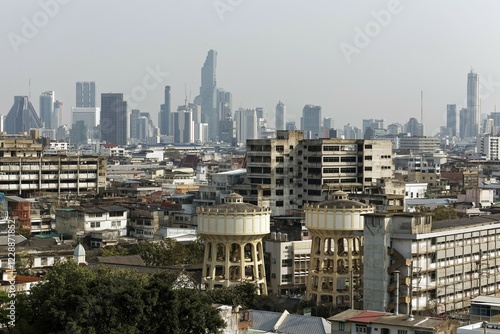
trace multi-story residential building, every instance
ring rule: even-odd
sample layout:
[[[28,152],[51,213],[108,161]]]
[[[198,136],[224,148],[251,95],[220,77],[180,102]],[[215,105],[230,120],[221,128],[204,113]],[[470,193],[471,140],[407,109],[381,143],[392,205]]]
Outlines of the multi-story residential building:
[[[396,147],[400,150],[408,150],[414,153],[423,152],[433,152],[440,149],[440,139],[433,137],[412,137],[400,136],[395,139],[397,140]]]
[[[160,229],[167,227],[169,220],[168,210],[170,211],[167,207],[153,206],[139,206],[135,207],[130,207],[129,235],[139,239],[160,239]]]
[[[268,284],[268,293],[280,296],[299,297],[305,293],[310,264],[311,248],[312,240],[305,240],[289,241],[286,233],[276,232],[271,232],[271,239],[265,241],[266,259],[266,273]]]
[[[375,186],[380,179],[392,177],[392,142],[385,140],[349,140],[334,138],[310,139],[303,139],[303,131],[277,131],[277,138],[269,139],[247,140],[247,173],[248,183],[253,196],[258,195],[257,188],[264,189],[263,197],[269,196],[273,216],[286,215],[291,210],[301,209],[304,202],[319,202],[325,199],[327,192],[337,190],[358,191]],[[252,203],[261,203],[266,198],[245,198]]]
[[[259,203],[258,194],[256,188],[261,187],[264,191],[263,195],[271,201],[272,216],[277,216],[286,215],[289,209],[298,209],[299,195],[302,196],[300,189],[297,185],[299,176],[298,153],[297,147],[303,138],[303,131],[285,131],[279,130],[277,133],[277,138],[269,139],[256,139],[247,141],[247,178],[252,190],[250,196],[245,196],[245,200],[251,203],[255,204]]]
[[[499,160],[500,158],[499,149],[500,137],[496,136],[492,136],[488,134],[477,138],[477,152],[483,156],[487,160]]]
[[[119,237],[127,236],[128,209],[120,206],[106,206],[102,207],[79,207],[61,208],[56,211],[56,228],[57,232],[71,235],[73,238],[90,237],[90,244],[94,247],[104,247],[108,245],[116,244]]]
[[[450,334],[457,333],[457,329],[458,323],[450,319],[435,318],[427,316],[411,315],[394,313],[380,312],[368,310],[360,310],[350,309],[335,315],[329,318],[331,322],[331,334],[343,334],[347,333],[352,334],[362,333],[401,334]]]
[[[90,192],[97,193],[106,187],[106,162],[104,157],[98,156],[80,156],[54,155],[44,156],[42,152],[42,146],[31,139],[24,137],[9,137],[0,137],[0,190],[6,194],[19,194],[28,198],[30,194],[43,192],[60,194],[71,192],[79,195]]]
[[[363,277],[364,297],[364,309],[379,311],[392,311],[396,305],[393,295],[397,285],[399,285],[399,309],[401,313],[411,313],[432,309],[436,314],[465,309],[470,306],[471,299],[480,295],[490,295],[500,292],[500,233],[499,214],[452,220],[432,221],[432,216],[424,213],[402,213],[386,214],[365,214],[364,235],[364,273]],[[399,271],[399,282],[395,278],[395,271]]]
[[[392,177],[392,142],[385,140],[350,140],[331,138],[327,139],[303,140],[297,149],[300,164],[298,172],[302,179],[297,185],[303,191],[303,202],[319,202],[326,199],[324,192],[329,192],[335,190],[342,190],[350,192],[356,192],[376,185],[378,180]]]

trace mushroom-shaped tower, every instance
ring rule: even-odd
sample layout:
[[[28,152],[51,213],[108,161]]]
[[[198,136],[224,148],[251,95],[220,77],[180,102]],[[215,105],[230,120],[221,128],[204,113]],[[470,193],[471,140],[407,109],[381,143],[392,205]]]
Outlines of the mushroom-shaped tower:
[[[353,307],[352,303],[354,295],[360,290],[360,280],[362,268],[362,237],[359,232],[363,232],[364,224],[363,214],[375,212],[373,207],[360,202],[347,199],[347,193],[338,191],[333,194],[333,199],[318,203],[305,205],[305,223],[312,236],[311,257],[307,287],[306,298],[314,301],[318,304],[327,303],[337,306],[346,306]]]
[[[215,206],[198,208],[198,232],[205,240],[205,248],[202,273],[202,283],[208,289],[231,286],[249,282],[254,283],[258,294],[267,295],[262,238],[270,232],[270,209],[256,206],[248,203],[244,203],[241,195],[232,193],[225,197],[225,203]]]

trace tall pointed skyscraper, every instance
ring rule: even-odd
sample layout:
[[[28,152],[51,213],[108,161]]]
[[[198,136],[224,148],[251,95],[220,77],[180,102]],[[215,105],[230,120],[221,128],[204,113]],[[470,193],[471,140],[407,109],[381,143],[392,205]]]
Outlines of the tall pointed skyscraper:
[[[21,132],[28,132],[32,129],[39,129],[43,127],[42,122],[28,98],[27,96],[14,96],[14,104],[7,115],[5,119],[5,129],[8,134],[17,134]]]
[[[479,79],[479,75],[472,70],[468,73],[467,88],[467,121],[465,125],[465,137],[469,138],[479,136],[480,118],[480,98]]]
[[[216,141],[219,134],[219,119],[217,111],[216,69],[216,62],[217,52],[214,50],[210,50],[207,55],[205,62],[201,70],[201,85],[200,89],[201,103],[201,109],[202,123],[208,123],[208,136],[209,140]]]

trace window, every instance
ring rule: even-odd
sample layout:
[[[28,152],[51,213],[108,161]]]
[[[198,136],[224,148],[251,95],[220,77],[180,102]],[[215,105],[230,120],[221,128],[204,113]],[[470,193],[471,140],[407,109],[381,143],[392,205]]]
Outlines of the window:
[[[277,163],[284,162],[284,157],[282,156],[278,156],[280,157],[276,157],[275,159]]]
[[[282,267],[292,267],[293,265],[293,259],[286,259],[282,260]]]
[[[46,266],[48,265],[48,261],[47,257],[42,257],[41,260],[41,264],[42,266]]]
[[[365,156],[365,160],[372,160],[372,156]]]
[[[339,322],[338,330],[340,331],[344,331],[345,329],[345,323],[341,322]]]
[[[398,332],[396,333],[401,334],[407,334],[407,330],[398,330]]]
[[[291,274],[284,274],[286,275],[282,275],[282,283],[288,283],[292,282],[293,275]]]
[[[355,327],[356,334],[357,333],[367,333],[367,327],[364,325],[360,325],[356,324]]]
[[[276,207],[283,207],[283,201],[276,201]]]
[[[279,145],[277,146],[276,147],[276,151],[279,152],[284,152],[284,147],[283,145]]]
[[[372,167],[365,167],[364,170],[367,171],[372,171]]]
[[[113,211],[109,213],[109,216],[112,217],[121,217],[123,216],[123,212],[119,211]]]
[[[280,167],[281,168],[276,168],[276,174],[284,174],[284,168]]]
[[[372,145],[370,144],[366,144],[365,147],[365,149],[372,149]]]
[[[99,228],[100,226],[100,222],[91,222],[90,225],[91,228]]]
[[[284,192],[282,189],[278,189],[280,190],[275,190],[276,197],[277,196],[283,196]]]

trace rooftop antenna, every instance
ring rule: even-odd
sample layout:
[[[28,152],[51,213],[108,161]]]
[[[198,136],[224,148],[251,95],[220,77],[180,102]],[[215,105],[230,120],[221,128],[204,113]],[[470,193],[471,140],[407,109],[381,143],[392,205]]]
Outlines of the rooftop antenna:
[[[421,123],[423,127],[424,118],[423,120],[423,90],[421,90]]]

